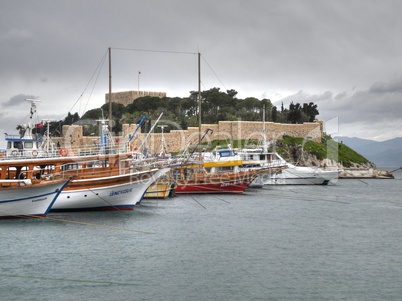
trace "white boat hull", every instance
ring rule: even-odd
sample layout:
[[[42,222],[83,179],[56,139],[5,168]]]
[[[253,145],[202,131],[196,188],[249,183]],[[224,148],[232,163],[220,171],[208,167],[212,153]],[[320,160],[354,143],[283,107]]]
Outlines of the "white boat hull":
[[[286,169],[279,173],[274,174],[264,179],[264,185],[327,185],[331,181],[337,179],[340,172],[339,170],[325,170],[320,168],[302,167],[297,167],[291,168],[291,167]]]
[[[331,182],[333,182],[333,184],[342,170],[335,168],[308,167],[306,166],[297,166],[287,162],[277,153],[269,153],[260,149],[253,150],[244,150],[240,153],[242,157],[248,160],[245,165],[249,164],[253,166],[258,165],[266,167],[267,166],[275,166],[277,167],[282,166],[287,167],[280,171],[272,173],[267,173],[262,175],[258,175],[250,185],[250,187],[261,187],[264,185],[326,185]]]
[[[133,182],[129,182],[117,185],[110,185],[102,187],[81,189],[69,190],[68,189],[62,192],[50,210],[53,212],[58,211],[72,211],[103,210],[132,210],[136,204],[140,203],[148,187],[158,178],[162,175],[167,172],[168,169],[162,169],[154,173],[152,177],[142,180]],[[74,184],[74,179],[71,184]]]
[[[45,185],[35,185],[24,187],[2,189],[0,193],[0,218],[28,217],[39,216],[46,216],[53,204],[68,181]]]

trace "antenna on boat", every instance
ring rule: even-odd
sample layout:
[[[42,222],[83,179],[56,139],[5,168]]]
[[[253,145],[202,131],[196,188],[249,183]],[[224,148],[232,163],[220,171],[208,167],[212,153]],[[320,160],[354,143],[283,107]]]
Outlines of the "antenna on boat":
[[[37,99],[30,99],[28,98],[24,100],[32,102],[31,103],[30,118],[31,120],[32,118],[34,113],[36,113],[36,104],[37,102],[41,102],[41,100]]]

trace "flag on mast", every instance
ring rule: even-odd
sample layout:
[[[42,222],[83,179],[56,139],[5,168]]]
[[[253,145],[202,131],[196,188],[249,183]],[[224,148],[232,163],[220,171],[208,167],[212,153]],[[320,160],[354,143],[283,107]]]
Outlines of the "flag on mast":
[[[138,96],[140,94],[139,90],[140,92],[140,79],[141,71],[138,71],[138,91],[137,89],[138,93]]]

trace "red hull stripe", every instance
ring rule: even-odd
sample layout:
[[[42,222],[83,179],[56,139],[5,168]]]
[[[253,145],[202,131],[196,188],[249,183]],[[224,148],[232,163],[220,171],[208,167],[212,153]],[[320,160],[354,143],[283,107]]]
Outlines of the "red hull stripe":
[[[187,193],[242,193],[247,188],[248,182],[242,182],[244,183],[230,185],[214,184],[191,184],[177,185],[176,192],[176,194]]]

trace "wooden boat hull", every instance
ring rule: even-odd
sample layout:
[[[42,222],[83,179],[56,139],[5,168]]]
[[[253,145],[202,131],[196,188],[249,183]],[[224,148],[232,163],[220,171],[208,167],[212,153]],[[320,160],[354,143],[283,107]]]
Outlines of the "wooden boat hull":
[[[59,180],[55,181],[47,181],[42,183],[12,188],[6,188],[2,187],[0,190],[0,218],[12,218],[35,217],[46,216],[48,213],[63,189],[67,184],[69,180]]]
[[[149,187],[146,192],[144,196],[144,199],[165,199],[174,194],[176,189],[176,185],[174,182],[168,181],[164,182],[166,181],[161,182],[157,181],[152,184]]]
[[[256,175],[254,172],[241,172],[237,173],[211,174],[200,175],[190,180],[181,180],[177,182],[176,194],[197,193],[242,193],[248,187],[249,183],[253,180]]]
[[[65,189],[51,208],[51,212],[72,211],[88,211],[111,210],[132,210],[137,203],[140,203],[147,189],[157,178],[166,173],[166,169],[154,169],[149,171],[139,172],[133,174],[109,177],[105,178],[94,178],[77,180],[73,180]]]
[[[262,173],[272,172],[274,170],[280,170],[280,168],[268,168],[248,169],[243,171],[233,172],[230,171],[226,172],[220,172],[208,173],[203,169],[194,164],[190,164],[186,166],[178,166],[172,169],[172,175],[177,181],[177,187],[175,192],[176,194],[205,193],[242,193],[254,179],[258,175]]]

